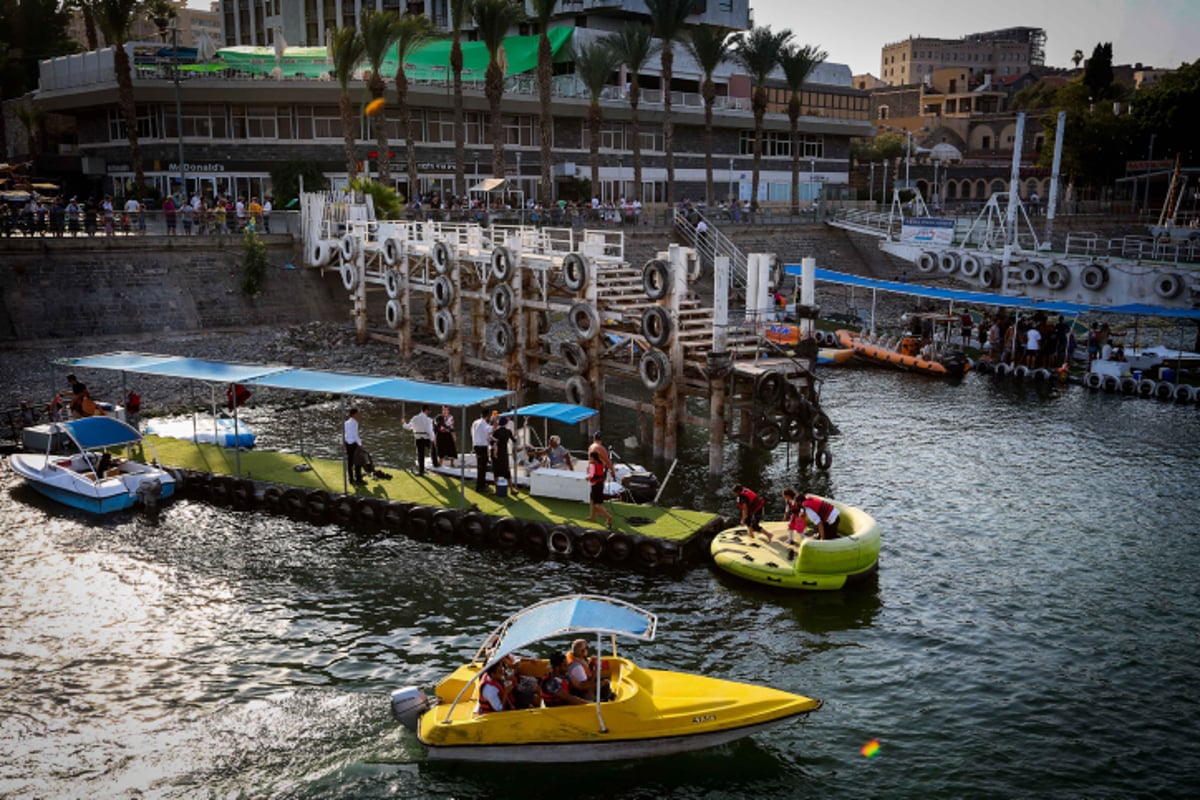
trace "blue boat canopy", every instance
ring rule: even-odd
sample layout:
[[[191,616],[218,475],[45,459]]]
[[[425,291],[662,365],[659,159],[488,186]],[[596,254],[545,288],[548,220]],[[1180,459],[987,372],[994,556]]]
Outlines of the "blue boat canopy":
[[[815,280],[870,289],[874,289],[919,297],[949,301],[1012,308],[1030,312],[1041,311],[1064,314],[1105,313],[1133,316],[1152,316],[1183,319],[1200,320],[1200,309],[1172,308],[1146,304],[1130,304],[1118,306],[1086,304],[1043,300],[992,293],[947,289],[894,281],[879,280],[818,268],[815,273]],[[786,265],[786,274],[795,277],[802,276],[802,267],[798,265]]]
[[[654,614],[617,599],[592,595],[570,595],[546,600],[524,609],[511,617],[489,636],[476,659],[484,661],[484,669],[505,656],[531,644],[558,636],[587,634],[620,635],[643,641],[653,641],[656,630],[657,619]]]
[[[564,403],[539,403],[519,408],[507,414],[528,417],[543,418],[558,422],[569,424],[577,424],[597,415],[597,410],[582,406]]]
[[[307,370],[278,365],[261,365],[208,361],[181,357],[129,352],[115,352],[100,355],[60,360],[56,363],[74,367],[115,370],[155,376],[190,379],[216,383],[239,383],[262,387],[363,397],[459,407],[489,403],[508,396],[509,391],[377,376]]]
[[[67,432],[74,441],[84,450],[117,446],[139,441],[142,437],[135,429],[115,418],[103,416],[94,416],[81,418],[56,424]]]

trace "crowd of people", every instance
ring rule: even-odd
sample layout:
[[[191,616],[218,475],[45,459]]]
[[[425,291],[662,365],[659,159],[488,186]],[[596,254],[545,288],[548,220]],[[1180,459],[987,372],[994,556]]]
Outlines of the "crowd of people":
[[[523,222],[534,225],[603,227],[607,226],[638,225],[644,222],[642,201],[623,197],[615,201],[604,201],[594,196],[590,201],[561,199],[547,206],[533,198],[523,201],[515,195],[498,199],[487,197],[458,197],[434,191],[414,197],[404,205],[408,219],[416,220],[488,223],[489,219],[496,215],[519,215]]]
[[[1055,369],[1070,362],[1078,345],[1071,326],[1061,314],[1054,321],[1042,310],[1029,316],[1014,318],[1001,309],[993,318],[984,317],[976,329],[967,322],[969,316],[965,314],[961,326],[964,343],[970,342],[972,329],[978,332],[979,350],[994,362],[1019,366],[1023,365],[1031,369]]]
[[[248,230],[269,233],[273,204],[269,196],[260,201],[255,195],[249,198],[219,195],[214,198],[195,195],[189,200],[168,196],[160,202],[130,197],[123,201],[115,201],[110,194],[99,198],[89,197],[81,201],[76,195],[64,201],[62,197],[45,198],[34,196],[23,204],[0,203],[0,235],[7,237],[15,235],[53,237],[136,235],[148,233],[151,226],[169,236],[235,234]]]
[[[550,654],[545,666],[535,660],[529,668],[521,660],[511,654],[494,662],[481,676],[475,714],[480,715],[510,710],[583,704],[614,699],[609,679],[603,676],[604,664],[590,654],[587,640],[575,639],[567,653],[557,652]]]

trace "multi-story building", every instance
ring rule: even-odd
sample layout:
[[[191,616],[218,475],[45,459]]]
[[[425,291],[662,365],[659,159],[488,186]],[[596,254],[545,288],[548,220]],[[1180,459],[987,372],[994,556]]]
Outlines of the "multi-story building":
[[[1046,33],[1042,28],[1017,27],[967,35],[960,39],[914,37],[885,45],[882,49],[880,79],[892,86],[929,82],[935,71],[944,68],[964,69],[971,80],[979,82],[987,73],[998,77],[1021,74],[1044,64]]]
[[[209,10],[190,8],[180,1],[176,8],[176,18],[170,22],[170,27],[178,30],[178,43],[180,47],[197,48],[206,38],[211,46],[218,47],[222,41],[221,16],[216,8],[217,2]],[[161,41],[163,35],[156,23],[145,16],[135,20],[130,32],[130,39],[137,41]],[[68,37],[86,47],[87,35],[82,12],[77,8],[72,12],[67,31]],[[96,35],[100,47],[106,47],[108,43],[102,31],[97,28]],[[170,43],[170,36],[168,32],[165,43]]]
[[[133,79],[145,176],[162,192],[178,192],[181,176],[187,193],[265,195],[270,191],[270,170],[292,160],[315,163],[336,184],[347,175],[339,110],[340,88],[323,61],[306,77],[273,69],[276,55],[263,36],[263,51],[243,52],[247,66],[238,70],[180,71],[181,111],[176,111],[173,64],[143,59]],[[74,117],[83,169],[102,189],[119,193],[132,177],[123,120],[118,109],[111,49],[43,62],[37,104],[47,111]],[[374,174],[378,165],[373,125],[386,123],[394,185],[406,197],[412,192],[456,195],[453,114],[448,97],[449,70],[445,67],[410,83],[409,101],[416,133],[409,143],[394,114],[373,118],[356,114],[353,134],[365,169]],[[868,94],[854,87],[846,65],[820,64],[800,96],[801,199],[838,195],[849,185],[850,139],[872,135]],[[714,74],[717,90],[713,135],[715,201],[732,195],[750,200],[754,122],[750,107],[751,80],[730,62]],[[704,105],[700,94],[701,72],[683,46],[676,46],[672,86],[675,198],[702,199],[706,185]],[[526,197],[540,196],[539,103],[531,72],[508,75],[503,104],[506,179]],[[555,74],[553,111],[554,193],[589,175],[588,97],[567,66]],[[606,201],[633,195],[631,111],[626,88],[629,76],[618,72],[601,100],[604,116],[600,154],[600,185],[591,191]],[[640,140],[643,157],[643,195],[647,203],[665,199],[666,170],[663,134],[664,94],[657,57],[641,71]],[[780,73],[772,79],[760,181],[760,202],[786,202],[791,196],[792,150],[786,106],[789,96]],[[575,22],[563,47],[598,36],[631,17],[631,7],[644,8],[644,0],[565,0],[562,23]],[[488,110],[480,82],[469,81],[465,90],[467,183],[491,176],[492,150]],[[289,16],[289,0],[272,0],[251,6],[243,0],[226,0],[222,8],[227,36],[231,10],[243,22],[261,8],[263,26],[253,23],[254,36],[272,31],[266,20]],[[737,15],[748,24],[747,0],[717,1],[698,14],[727,22]],[[325,0],[344,23],[356,19],[368,2]],[[404,166],[410,146],[415,152],[419,185],[410,188]],[[355,102],[362,98],[362,80],[355,78]]]

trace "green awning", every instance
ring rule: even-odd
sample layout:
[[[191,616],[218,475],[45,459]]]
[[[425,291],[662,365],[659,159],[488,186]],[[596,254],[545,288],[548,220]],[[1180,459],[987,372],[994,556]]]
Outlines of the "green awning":
[[[315,78],[330,74],[333,68],[324,47],[285,48],[278,60],[274,48],[241,46],[220,49],[216,54],[222,67],[252,74],[270,75],[278,65],[283,76]],[[452,74],[449,67],[451,43],[450,39],[439,39],[426,44],[412,53],[405,66],[406,75],[411,80],[435,80],[448,78]],[[509,36],[504,39],[503,47],[507,76],[533,71],[537,64],[538,36]],[[463,42],[463,81],[483,81],[488,61],[486,45],[481,42]],[[573,58],[569,46],[574,27],[555,27],[547,33],[556,62]],[[382,66],[385,75],[394,75],[399,66],[394,47]]]

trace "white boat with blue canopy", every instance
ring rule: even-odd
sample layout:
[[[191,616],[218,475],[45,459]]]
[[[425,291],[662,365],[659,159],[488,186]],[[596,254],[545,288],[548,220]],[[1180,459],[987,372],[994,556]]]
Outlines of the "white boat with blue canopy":
[[[176,487],[175,478],[158,464],[156,455],[147,463],[113,455],[111,451],[122,446],[148,445],[134,428],[113,417],[94,416],[51,424],[50,440],[60,440],[64,435],[78,451],[68,455],[52,453],[49,447],[45,453],[15,453],[8,458],[11,468],[41,494],[70,507],[97,514],[104,514],[129,508],[139,503],[150,506],[173,495]]]
[[[618,599],[595,595],[571,595],[540,601],[505,620],[484,641],[472,660],[438,683],[431,699],[418,687],[403,687],[392,694],[392,715],[427,747],[429,759],[513,763],[571,763],[621,760],[679,753],[724,744],[819,709],[822,701],[771,688],[672,671],[644,669],[617,653],[617,637],[638,642],[653,642],[658,628],[655,614]],[[555,685],[548,658],[529,655],[527,649],[553,639],[572,638],[585,641],[595,636],[595,656],[585,662],[593,684],[582,692],[586,699],[560,703],[545,687]],[[480,685],[485,682],[502,684],[503,710],[490,710],[480,705]],[[611,650],[602,652],[606,638]]]
[[[587,476],[587,450],[571,452],[568,464],[551,464],[546,454],[549,448],[549,422],[572,427],[581,425],[599,414],[599,410],[575,404],[548,402],[523,406],[499,415],[513,421],[516,446],[510,456],[512,463],[510,469],[514,484],[534,496],[588,502],[590,489]],[[609,447],[609,456],[613,463],[613,472],[605,482],[605,497],[642,503],[654,500],[660,486],[656,476],[639,464],[622,461],[613,449]],[[426,460],[426,469],[445,475],[458,476],[464,473],[467,480],[474,480],[476,475],[475,453],[464,450],[460,457],[448,464],[433,454]],[[540,436],[528,425],[529,421],[539,419],[543,422]]]

